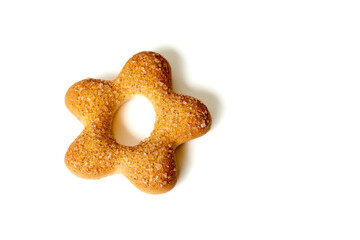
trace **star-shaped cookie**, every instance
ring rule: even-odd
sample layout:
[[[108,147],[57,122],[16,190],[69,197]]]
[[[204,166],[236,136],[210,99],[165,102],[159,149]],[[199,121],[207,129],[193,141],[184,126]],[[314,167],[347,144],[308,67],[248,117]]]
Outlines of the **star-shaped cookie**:
[[[65,103],[70,112],[78,118],[84,126],[84,129],[67,150],[65,157],[66,166],[77,176],[89,179],[97,179],[117,173],[121,173],[129,179],[136,187],[145,192],[154,194],[167,192],[173,188],[177,179],[177,168],[175,158],[175,149],[182,143],[203,135],[210,129],[211,117],[207,107],[200,101],[192,97],[174,93],[172,89],[170,66],[166,59],[156,52],[140,52],[129,59],[116,79],[111,81],[96,79],[86,79],[76,83],[70,87],[65,96]],[[117,143],[112,132],[112,122],[115,114],[121,105],[137,95],[141,95],[147,98],[152,104],[156,114],[154,128],[150,136],[135,146],[127,146]]]

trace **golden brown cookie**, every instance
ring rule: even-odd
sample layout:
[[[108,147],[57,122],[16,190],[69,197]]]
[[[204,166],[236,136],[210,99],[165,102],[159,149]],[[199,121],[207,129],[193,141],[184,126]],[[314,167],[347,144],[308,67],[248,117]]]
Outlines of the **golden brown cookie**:
[[[174,151],[180,144],[203,135],[210,129],[211,117],[207,107],[200,101],[192,97],[179,94],[173,92],[171,82],[171,71],[170,66],[166,59],[156,52],[140,52],[129,59],[116,79],[112,81],[96,79],[86,79],[76,83],[70,87],[65,96],[65,103],[70,112],[77,117],[84,126],[84,130],[69,147],[65,156],[65,162],[70,171],[80,177],[90,179],[97,179],[117,173],[121,173],[129,179],[136,187],[145,192],[154,194],[167,192],[173,188],[177,179],[177,170]],[[135,146],[125,146],[117,143],[112,133],[112,122],[116,112],[122,104],[136,95],[141,95],[147,98],[152,104],[156,114],[154,128],[150,136]]]

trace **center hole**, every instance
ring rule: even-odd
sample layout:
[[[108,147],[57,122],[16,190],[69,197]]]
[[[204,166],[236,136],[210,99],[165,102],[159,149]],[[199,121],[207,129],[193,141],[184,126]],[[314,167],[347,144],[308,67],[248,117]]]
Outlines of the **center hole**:
[[[124,145],[128,146],[132,146],[136,145],[143,140],[148,137],[149,137],[153,129],[155,121],[155,113],[152,105],[146,97],[140,96],[136,96],[122,105],[116,113],[113,122],[113,133],[114,137],[118,143]]]

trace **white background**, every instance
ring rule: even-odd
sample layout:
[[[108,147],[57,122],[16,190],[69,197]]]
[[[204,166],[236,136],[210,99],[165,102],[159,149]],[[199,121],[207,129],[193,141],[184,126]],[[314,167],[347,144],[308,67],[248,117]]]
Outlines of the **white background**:
[[[0,131],[1,146],[0,187],[0,239],[209,239],[360,239],[360,13],[360,1],[176,1],[34,1],[1,1],[0,6],[0,102],[1,106]],[[174,90],[202,99],[212,113],[213,123],[211,131],[202,137],[184,144],[177,153],[181,163],[178,185],[171,191],[161,195],[149,195],[139,191],[123,176],[117,175],[98,180],[86,180],[78,178],[69,172],[62,161],[68,146],[82,130],[82,124],[65,108],[64,94],[72,84],[87,77],[113,79],[132,55],[143,50],[157,51],[167,58],[173,69]]]

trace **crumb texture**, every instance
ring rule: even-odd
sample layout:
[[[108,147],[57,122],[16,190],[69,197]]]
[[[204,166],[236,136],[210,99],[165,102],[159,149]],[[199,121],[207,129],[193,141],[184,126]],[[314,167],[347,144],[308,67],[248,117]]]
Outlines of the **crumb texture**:
[[[175,186],[177,178],[177,170],[174,151],[180,144],[203,135],[211,128],[211,116],[206,106],[199,100],[192,97],[173,92],[171,81],[171,68],[166,59],[156,52],[140,52],[129,59],[115,80],[111,81],[96,79],[86,79],[78,82],[71,86],[65,95],[65,103],[70,112],[84,125],[84,129],[67,150],[65,157],[65,163],[69,170],[79,177],[90,179],[96,179],[118,173],[124,174],[136,187],[145,192],[155,194],[167,192]],[[120,106],[135,95],[141,95],[149,99],[153,106],[156,114],[154,128],[150,136],[135,146],[125,146],[117,143],[112,132],[112,122],[115,114]]]

